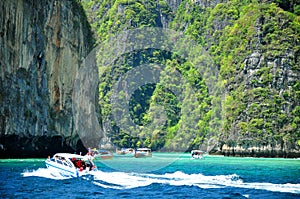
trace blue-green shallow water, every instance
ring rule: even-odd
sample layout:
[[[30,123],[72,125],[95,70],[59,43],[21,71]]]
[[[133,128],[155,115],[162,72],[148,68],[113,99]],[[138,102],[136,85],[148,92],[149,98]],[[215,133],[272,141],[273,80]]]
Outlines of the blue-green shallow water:
[[[138,159],[130,157],[121,157],[117,156],[110,160],[99,160],[95,162],[99,170],[92,174],[78,178],[67,179],[62,177],[55,177],[50,174],[44,163],[45,159],[10,159],[0,160],[0,198],[155,198],[249,198],[300,198],[300,159],[276,159],[254,158],[210,157],[206,157],[201,160],[191,160],[188,154],[180,155],[173,153],[154,153],[153,158],[143,159]]]

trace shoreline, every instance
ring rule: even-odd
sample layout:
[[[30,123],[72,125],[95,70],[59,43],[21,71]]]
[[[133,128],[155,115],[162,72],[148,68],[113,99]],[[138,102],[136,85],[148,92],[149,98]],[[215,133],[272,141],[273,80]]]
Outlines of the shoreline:
[[[290,154],[287,155],[283,153],[281,153],[285,155],[284,156],[276,155],[270,156],[264,155],[265,153],[258,154],[260,153],[250,155],[246,153],[239,153],[235,152],[233,156],[232,153],[228,152],[222,152],[218,151],[220,152],[207,153],[203,156],[219,157],[223,157],[242,158],[260,158],[279,159],[300,159],[300,154],[296,153],[292,155]],[[0,160],[15,159],[46,159],[50,154],[50,156],[54,154],[50,153],[49,154],[45,156],[41,154],[41,155],[36,154],[28,156],[22,155],[17,156],[15,155],[8,155],[8,154],[3,157],[1,153]],[[159,153],[170,154],[179,153],[183,155],[187,155],[191,154],[189,152],[179,151],[166,151],[168,152],[163,151],[157,152],[158,151],[153,151],[153,153]]]

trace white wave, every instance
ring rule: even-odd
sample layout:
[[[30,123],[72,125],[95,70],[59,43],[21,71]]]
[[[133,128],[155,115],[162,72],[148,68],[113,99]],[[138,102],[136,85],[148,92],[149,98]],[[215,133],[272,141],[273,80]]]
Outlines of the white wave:
[[[243,182],[238,175],[234,174],[230,175],[226,175],[206,176],[202,174],[187,174],[180,171],[172,173],[159,174],[137,173],[115,172],[111,172],[95,171],[90,174],[94,177],[92,182],[96,185],[104,188],[117,189],[129,189],[148,186],[155,183],[160,184],[165,184],[175,186],[196,186],[203,189],[216,188],[236,187],[237,188],[254,189],[265,190],[275,192],[295,193],[298,194],[300,193],[300,184],[276,184],[264,182],[265,183],[260,183],[256,182],[252,183]],[[54,175],[49,169],[45,168],[38,168],[40,169],[28,171],[28,169],[22,173],[23,177],[41,177],[58,180],[63,180],[69,178],[59,175]]]
[[[291,184],[289,183],[285,184],[281,184],[263,183],[245,183],[241,184],[240,188],[258,189],[262,190],[266,190],[274,192],[280,192],[293,193],[300,194],[300,184]]]
[[[36,170],[30,170],[32,171],[26,170],[22,173],[23,177],[42,177],[51,179],[60,180],[69,179],[66,177],[62,176],[58,174],[53,174],[49,169],[45,168],[40,168]]]
[[[94,173],[94,180],[97,181],[101,181],[107,183],[105,184],[98,182],[94,182],[94,184],[98,185],[105,188],[122,189],[127,189],[145,186],[147,186],[153,183],[161,183],[163,182],[158,179],[153,179],[147,178],[143,176],[139,176],[132,173],[116,172],[106,172],[98,171]]]
[[[284,184],[262,183],[246,183],[241,180],[239,176],[235,174],[227,175],[205,176],[201,174],[186,174],[182,172],[178,171],[174,173],[168,173],[160,175],[156,174],[127,173],[123,172],[106,172],[98,171],[94,173],[94,184],[100,186],[104,188],[119,189],[128,189],[147,186],[155,183],[162,184],[166,184],[174,186],[196,186],[203,189],[212,188],[222,188],[231,187],[251,189],[255,189],[266,190],[274,192],[300,193],[300,184]]]

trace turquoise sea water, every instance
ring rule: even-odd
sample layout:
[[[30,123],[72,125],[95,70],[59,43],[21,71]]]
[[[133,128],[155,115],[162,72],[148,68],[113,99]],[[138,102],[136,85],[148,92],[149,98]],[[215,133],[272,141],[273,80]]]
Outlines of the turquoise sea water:
[[[211,156],[206,156],[203,160],[191,159],[189,154],[163,153],[154,153],[152,158],[143,159],[139,159],[128,156],[116,156],[112,159],[108,160],[95,160],[98,170],[89,175],[78,178],[74,178],[54,177],[45,166],[45,159],[0,159],[0,198],[154,198],[265,198],[300,198],[300,159],[278,159],[256,158],[242,158]]]

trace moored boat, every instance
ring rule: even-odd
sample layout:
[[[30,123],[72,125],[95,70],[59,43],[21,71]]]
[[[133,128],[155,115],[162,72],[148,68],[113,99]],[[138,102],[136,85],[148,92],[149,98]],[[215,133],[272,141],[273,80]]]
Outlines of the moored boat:
[[[138,158],[145,157],[152,157],[152,154],[151,149],[147,148],[137,148],[135,151],[134,157]]]
[[[203,154],[206,152],[199,150],[192,150],[191,153],[191,158],[194,159],[202,159],[203,158]]]
[[[78,177],[87,174],[92,171],[97,169],[96,168],[96,167],[92,160],[93,158],[90,156],[84,156],[76,154],[64,153],[56,153],[52,158],[48,157],[48,159],[44,162],[46,163],[46,167],[52,171],[50,172],[54,175],[60,175],[66,177]]]
[[[94,157],[97,158],[105,159],[109,159],[113,158],[113,153],[107,150],[99,149],[98,150],[95,148],[93,149],[89,149],[88,155],[89,154]]]
[[[132,148],[121,148],[121,150],[116,149],[116,154],[121,155],[133,155],[135,152],[136,151]]]

